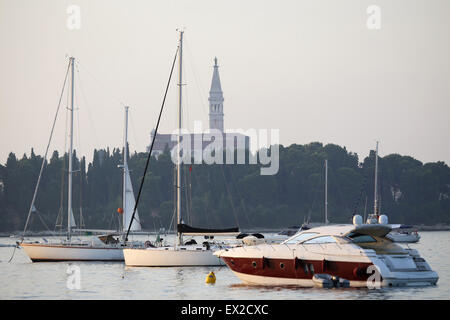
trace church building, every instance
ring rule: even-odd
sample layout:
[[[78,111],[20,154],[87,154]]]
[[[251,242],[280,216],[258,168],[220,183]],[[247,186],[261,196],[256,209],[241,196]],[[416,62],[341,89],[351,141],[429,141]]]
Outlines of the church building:
[[[219,67],[217,61],[217,57],[214,60],[213,72],[208,101],[209,101],[209,130],[215,129],[222,133],[223,141],[223,150],[230,149],[234,150],[241,149],[249,150],[250,146],[250,139],[248,136],[235,132],[224,132],[224,100],[219,73]],[[157,133],[153,149],[152,154],[156,156],[164,152],[165,148],[171,150],[177,145],[177,141],[172,141],[172,134],[163,134]],[[209,138],[204,137],[205,133],[195,134],[191,133],[191,149],[193,153],[205,150],[206,147],[212,143]],[[152,130],[150,144],[156,130]],[[198,146],[193,142],[197,140],[202,142]],[[147,147],[147,152],[149,152],[150,146]],[[202,150],[196,150],[201,146]]]

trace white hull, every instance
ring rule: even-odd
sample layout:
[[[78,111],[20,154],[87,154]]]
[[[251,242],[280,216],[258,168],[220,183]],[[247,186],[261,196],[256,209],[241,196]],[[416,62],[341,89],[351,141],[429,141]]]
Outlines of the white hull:
[[[119,247],[103,247],[87,246],[65,245],[30,244],[22,243],[21,246],[33,262],[48,261],[124,261],[123,249]]]
[[[133,249],[123,249],[125,264],[128,266],[157,267],[195,266],[215,266],[226,265],[221,260],[221,259],[213,255],[213,251],[200,248],[202,250],[196,250],[196,248],[184,248],[184,250],[178,249],[171,247],[166,248],[161,248]]]
[[[260,276],[242,273],[234,271],[233,272],[240,280],[246,284],[252,285],[269,286],[296,286],[309,288],[314,286],[314,282],[310,279],[300,279],[290,278],[272,277]],[[367,285],[366,281],[350,281],[350,287],[366,287]]]

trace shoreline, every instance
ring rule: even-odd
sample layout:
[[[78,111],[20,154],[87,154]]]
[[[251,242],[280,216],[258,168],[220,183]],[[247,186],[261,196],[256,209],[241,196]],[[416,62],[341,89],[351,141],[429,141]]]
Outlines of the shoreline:
[[[439,225],[426,226],[428,225],[412,225],[413,229],[417,229],[418,232],[425,231],[450,231],[450,225],[437,224]],[[261,228],[256,228],[254,229],[245,229],[240,232],[243,233],[277,233],[290,228],[281,229]],[[52,236],[63,236],[66,234],[60,232],[38,231],[31,231],[27,233],[27,237]],[[0,232],[0,237],[19,238],[23,232],[17,231],[15,232]],[[156,235],[158,233],[154,231],[143,231],[142,234]],[[73,235],[82,236],[93,235],[97,233],[87,234],[82,234],[74,233]],[[168,232],[168,234],[173,234],[173,232]]]

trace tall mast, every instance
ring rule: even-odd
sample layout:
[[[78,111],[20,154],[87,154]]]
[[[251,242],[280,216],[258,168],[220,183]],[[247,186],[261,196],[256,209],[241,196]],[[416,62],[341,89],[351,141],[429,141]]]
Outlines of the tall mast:
[[[182,70],[183,43],[183,35],[184,31],[180,30],[179,59],[179,98],[178,121],[178,130],[179,128],[178,137],[178,146],[177,155],[178,159],[177,164],[177,186],[176,184],[177,190],[177,224],[181,224],[181,176],[180,169],[181,165],[180,152],[181,137],[182,119]],[[178,244],[181,245],[183,241],[182,238],[182,233],[178,232]]]
[[[375,160],[375,172],[374,195],[374,214],[377,215],[378,215],[378,198],[377,193],[378,167],[378,142],[379,144],[378,140],[376,143]]]
[[[328,221],[328,217],[327,208],[328,204],[327,197],[328,199],[327,191],[327,187],[328,165],[328,161],[326,158],[325,163],[325,222],[327,225]]]
[[[73,126],[74,118],[73,120],[74,108],[74,63],[75,57],[70,57],[71,65],[71,96],[70,119],[70,132],[69,153],[69,157],[68,180],[68,237],[70,240],[71,234],[71,230],[72,208],[72,173],[73,143]]]
[[[127,211],[126,204],[126,194],[127,180],[126,182],[127,176],[128,167],[127,163],[128,145],[127,139],[128,125],[128,111],[129,107],[125,106],[124,130],[124,138],[123,159],[123,210],[123,225],[126,226],[126,215]]]

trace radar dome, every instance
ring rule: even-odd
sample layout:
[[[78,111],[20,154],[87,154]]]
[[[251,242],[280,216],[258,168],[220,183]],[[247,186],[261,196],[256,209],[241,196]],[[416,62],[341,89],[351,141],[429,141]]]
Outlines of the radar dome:
[[[380,215],[378,221],[379,219],[379,224],[385,225],[388,224],[388,217],[385,215]]]

